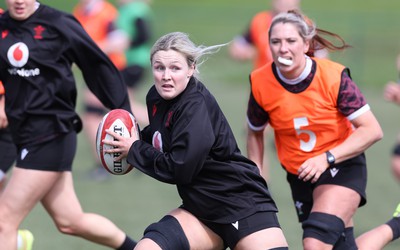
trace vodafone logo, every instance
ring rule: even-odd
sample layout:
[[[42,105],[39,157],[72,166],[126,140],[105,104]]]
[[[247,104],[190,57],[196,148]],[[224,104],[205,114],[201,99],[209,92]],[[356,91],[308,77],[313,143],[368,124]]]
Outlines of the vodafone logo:
[[[8,59],[11,64],[15,67],[22,67],[27,63],[29,56],[29,51],[27,45],[24,43],[20,42],[11,46],[8,51],[7,54]]]
[[[8,69],[9,74],[12,75],[17,75],[23,77],[32,77],[40,75],[40,69],[38,68],[32,68],[30,69],[22,68],[27,62],[29,58],[29,50],[26,44],[21,42],[19,42],[13,45],[8,49],[7,56],[10,63],[10,64],[15,67],[13,68]]]

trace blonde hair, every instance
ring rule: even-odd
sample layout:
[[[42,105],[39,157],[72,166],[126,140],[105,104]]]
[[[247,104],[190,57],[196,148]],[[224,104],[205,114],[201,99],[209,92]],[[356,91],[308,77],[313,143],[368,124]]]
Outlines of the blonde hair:
[[[152,62],[154,54],[161,50],[164,51],[173,50],[182,54],[186,58],[188,66],[195,66],[196,73],[198,73],[198,67],[207,60],[202,57],[206,55],[212,54],[218,52],[220,48],[227,44],[221,44],[217,45],[209,46],[200,45],[198,46],[191,41],[188,34],[181,32],[173,32],[165,35],[161,37],[156,41],[151,50],[150,57],[151,64]]]

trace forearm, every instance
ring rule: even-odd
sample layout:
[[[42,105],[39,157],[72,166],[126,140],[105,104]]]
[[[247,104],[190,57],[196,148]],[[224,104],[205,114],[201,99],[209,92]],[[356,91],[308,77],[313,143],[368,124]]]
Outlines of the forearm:
[[[354,157],[362,153],[372,145],[383,137],[383,133],[381,128],[378,122],[370,111],[363,115],[362,121],[362,125],[356,127],[355,131],[342,143],[335,147],[329,150],[334,155],[336,160],[335,162],[338,163]]]
[[[248,127],[247,142],[247,155],[249,159],[256,163],[261,172],[263,164],[264,146],[264,138],[263,131],[254,131],[249,128]]]

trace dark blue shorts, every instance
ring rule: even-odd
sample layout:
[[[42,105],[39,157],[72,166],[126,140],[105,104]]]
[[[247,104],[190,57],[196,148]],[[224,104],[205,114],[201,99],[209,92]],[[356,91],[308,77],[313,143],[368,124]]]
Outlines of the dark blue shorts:
[[[349,188],[357,192],[361,196],[360,207],[366,204],[366,195],[367,173],[365,154],[360,155],[340,163],[336,164],[332,167],[329,168],[322,174],[317,182],[313,184],[310,181],[306,182],[299,180],[297,175],[287,173],[287,180],[289,183],[291,188],[292,196],[298,217],[300,223],[307,219],[312,208],[313,204],[313,199],[312,197],[313,191],[318,185],[330,184],[342,186]]]
[[[29,145],[25,145],[18,148],[18,155],[17,159],[16,166],[21,168],[30,169],[61,172],[62,171],[72,171],[72,166],[73,160],[76,152],[77,144],[77,136],[76,132],[71,132],[67,134],[61,134],[48,141],[42,142],[38,144]]]

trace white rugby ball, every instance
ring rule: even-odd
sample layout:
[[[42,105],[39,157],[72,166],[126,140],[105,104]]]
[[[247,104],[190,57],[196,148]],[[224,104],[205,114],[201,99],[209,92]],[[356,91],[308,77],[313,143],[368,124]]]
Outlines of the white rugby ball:
[[[114,147],[103,143],[103,139],[110,140],[116,140],[114,137],[106,133],[105,130],[108,129],[124,137],[129,138],[131,129],[134,126],[136,126],[136,132],[139,133],[139,129],[135,118],[132,114],[125,110],[121,109],[114,109],[109,112],[105,115],[100,123],[97,131],[96,140],[96,148],[98,156],[104,168],[110,173],[116,175],[123,175],[131,171],[134,168],[126,161],[126,157],[119,161],[114,160],[121,154],[119,153],[112,154],[104,152]]]

